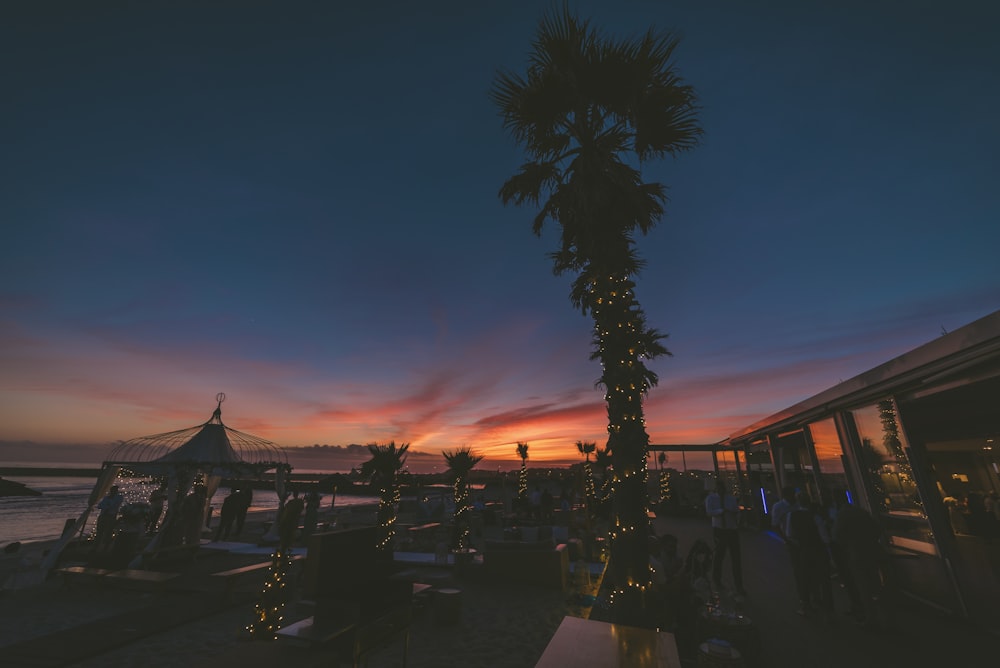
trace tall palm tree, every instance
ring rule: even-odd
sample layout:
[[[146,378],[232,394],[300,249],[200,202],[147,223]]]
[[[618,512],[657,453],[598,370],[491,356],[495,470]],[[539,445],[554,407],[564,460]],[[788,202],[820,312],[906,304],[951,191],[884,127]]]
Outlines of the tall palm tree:
[[[472,506],[468,489],[468,477],[473,468],[482,460],[483,456],[474,454],[469,447],[462,447],[452,451],[443,451],[442,454],[446,461],[449,471],[453,478],[453,492],[455,504],[453,523],[453,548],[459,550],[463,550],[469,548],[469,540],[470,526],[469,515]]]
[[[367,446],[372,458],[363,463],[360,470],[360,476],[375,486],[378,491],[379,500],[377,519],[381,530],[377,550],[390,550],[395,534],[396,508],[399,501],[399,486],[401,473],[404,467],[409,444],[403,444],[397,447],[393,440],[389,444],[381,445],[372,443]]]
[[[643,266],[634,249],[635,232],[646,233],[662,216],[667,193],[662,183],[644,183],[638,167],[649,159],[675,155],[696,146],[701,134],[694,91],[680,80],[672,60],[678,41],[672,35],[651,30],[635,40],[616,40],[604,36],[564,7],[542,17],[524,75],[502,72],[497,75],[491,93],[509,132],[525,150],[528,160],[499,190],[502,202],[540,206],[532,227],[537,235],[549,219],[560,226],[561,241],[552,256],[555,274],[576,273],[570,293],[572,304],[593,317],[593,359],[600,359],[608,418],[609,445],[615,466],[614,514],[611,553],[616,592],[632,611],[642,606],[642,589],[649,584],[646,461],[648,441],[641,402],[658,379],[644,362],[668,352],[661,342],[664,336],[648,325],[633,291],[633,278]]]
[[[519,479],[518,495],[518,499],[523,502],[527,497],[527,480],[526,461],[528,457],[529,444],[525,442],[517,442],[517,455],[521,458],[522,462]]]

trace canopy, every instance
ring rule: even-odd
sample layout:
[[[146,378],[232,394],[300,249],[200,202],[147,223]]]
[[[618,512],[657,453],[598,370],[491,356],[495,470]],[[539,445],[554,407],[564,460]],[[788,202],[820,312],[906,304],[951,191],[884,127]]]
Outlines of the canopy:
[[[216,397],[218,404],[209,421],[201,425],[167,433],[141,437],[120,443],[103,463],[101,472],[89,498],[88,505],[71,530],[67,529],[58,543],[53,547],[42,566],[46,572],[54,566],[63,548],[84,527],[92,510],[124,470],[134,474],[160,477],[167,480],[168,504],[161,530],[145,549],[147,553],[158,549],[168,526],[175,520],[180,502],[199,478],[203,479],[207,491],[204,512],[208,509],[207,502],[216,491],[223,477],[258,477],[270,470],[276,471],[275,480],[279,496],[283,494],[284,481],[290,470],[284,450],[270,441],[229,428],[221,421],[221,405],[226,396],[220,392]]]

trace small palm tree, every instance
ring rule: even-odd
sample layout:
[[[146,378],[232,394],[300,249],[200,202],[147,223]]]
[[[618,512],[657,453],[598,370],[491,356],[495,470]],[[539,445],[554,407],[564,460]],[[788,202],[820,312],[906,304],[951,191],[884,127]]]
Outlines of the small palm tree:
[[[474,454],[469,447],[464,446],[453,451],[442,451],[450,474],[454,477],[453,488],[455,504],[453,523],[453,549],[462,550],[469,548],[469,515],[471,508],[468,486],[468,477],[473,468],[482,460],[483,456]]]
[[[612,491],[612,475],[608,470],[612,468],[613,462],[609,448],[598,448],[595,452],[595,466],[601,471],[603,480],[599,495],[598,495],[602,504],[610,499]]]
[[[591,502],[596,496],[592,469],[590,463],[590,455],[596,451],[596,443],[579,441],[575,444],[579,452],[585,456],[584,469],[584,494],[588,507]]]
[[[527,489],[528,487],[527,480],[526,461],[528,457],[529,444],[525,442],[517,442],[517,455],[522,459],[522,464],[520,472],[518,492],[518,498],[522,501],[527,498]]]
[[[372,458],[363,463],[360,470],[360,476],[368,481],[378,489],[379,503],[377,513],[377,518],[381,531],[377,550],[390,550],[395,533],[396,509],[399,500],[399,485],[401,473],[404,467],[409,444],[403,444],[397,447],[394,441],[384,445],[371,444],[367,446]]]
[[[663,468],[668,460],[667,453],[660,451],[657,458],[659,471],[659,498],[661,505],[670,501],[671,494],[670,485],[670,471]]]

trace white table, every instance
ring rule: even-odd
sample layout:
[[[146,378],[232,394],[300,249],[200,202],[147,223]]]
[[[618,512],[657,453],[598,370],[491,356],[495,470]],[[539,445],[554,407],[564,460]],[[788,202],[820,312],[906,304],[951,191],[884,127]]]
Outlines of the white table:
[[[670,633],[572,617],[565,617],[537,663],[535,668],[609,668],[613,667],[632,668],[682,668],[679,657],[674,636]]]

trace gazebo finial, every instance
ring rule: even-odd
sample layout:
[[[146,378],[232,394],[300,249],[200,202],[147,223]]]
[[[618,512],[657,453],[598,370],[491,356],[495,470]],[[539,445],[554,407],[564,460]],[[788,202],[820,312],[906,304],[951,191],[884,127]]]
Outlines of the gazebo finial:
[[[221,424],[221,404],[225,399],[226,397],[224,393],[221,392],[216,395],[217,403],[218,401],[217,407],[213,413],[212,422]]]

